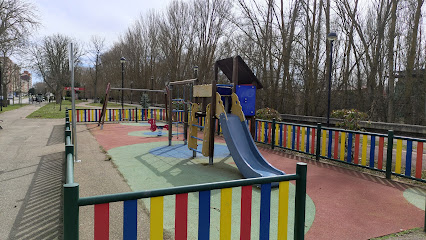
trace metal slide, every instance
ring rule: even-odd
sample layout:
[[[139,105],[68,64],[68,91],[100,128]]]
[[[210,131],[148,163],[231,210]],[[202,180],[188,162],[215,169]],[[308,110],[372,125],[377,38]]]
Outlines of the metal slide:
[[[244,177],[247,178],[262,177],[280,175],[284,175],[285,173],[270,165],[260,153],[252,138],[247,125],[245,121],[241,121],[239,117],[233,114],[227,113],[226,116],[223,112],[220,116],[220,123],[227,146],[238,168]]]

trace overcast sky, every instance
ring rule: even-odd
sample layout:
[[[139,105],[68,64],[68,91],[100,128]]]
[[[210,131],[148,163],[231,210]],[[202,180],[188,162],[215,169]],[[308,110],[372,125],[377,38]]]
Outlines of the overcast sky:
[[[152,9],[159,11],[163,11],[171,0],[129,0],[119,1],[105,0],[101,1],[91,0],[74,0],[70,1],[62,0],[32,0],[37,8],[41,19],[42,26],[36,35],[40,37],[57,33],[61,33],[75,38],[80,41],[89,42],[92,35],[97,35],[104,36],[108,44],[111,44],[118,39],[119,34],[124,32],[140,15],[145,13]]]
[[[42,25],[34,36],[37,40],[52,34],[59,33],[72,37],[78,41],[88,44],[92,35],[98,35],[104,37],[108,46],[111,46],[125,30],[139,18],[140,14],[144,14],[151,10],[160,11],[164,11],[171,0],[129,0],[119,1],[105,0],[101,1],[93,0],[29,0],[36,8]],[[33,82],[41,81],[37,76],[33,75]]]

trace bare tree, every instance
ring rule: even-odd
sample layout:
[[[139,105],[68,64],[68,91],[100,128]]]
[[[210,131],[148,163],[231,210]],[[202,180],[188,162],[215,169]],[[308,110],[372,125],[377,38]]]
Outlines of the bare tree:
[[[416,113],[421,106],[418,102],[418,97],[417,99],[414,97],[418,84],[415,83],[419,81],[418,75],[420,74],[415,74],[415,64],[418,48],[418,38],[419,28],[421,13],[421,9],[425,0],[418,0],[415,8],[414,15],[412,15],[412,22],[409,34],[408,41],[409,43],[408,48],[405,78],[404,95],[405,111],[405,115],[407,122],[414,124],[418,123],[417,115]],[[419,118],[420,122],[423,119]]]
[[[0,50],[3,58],[10,57],[17,49],[25,44],[31,32],[39,26],[38,18],[36,14],[36,8],[31,4],[23,0],[0,0]],[[8,96],[6,87],[10,80],[0,79],[0,94],[4,97]],[[7,64],[5,60],[5,68],[2,70],[7,70]],[[3,105],[6,106],[7,102],[3,100]]]
[[[101,56],[105,48],[105,38],[97,36],[92,36],[91,39],[90,46],[90,50],[89,50],[91,57],[90,56],[93,66],[91,69],[91,74],[93,82],[93,97],[95,102],[97,102],[98,96],[97,88],[98,84],[98,79],[100,74],[101,64]]]
[[[3,46],[5,44],[9,45],[13,43],[21,42],[27,38],[34,28],[39,27],[38,17],[36,14],[36,8],[32,4],[27,2],[24,0],[0,0],[0,46]]]
[[[391,123],[394,119],[394,88],[395,82],[394,84],[395,79],[394,72],[394,54],[395,48],[394,50],[395,40],[394,42],[395,36],[395,32],[397,13],[397,8],[399,0],[392,0],[391,17],[391,21],[388,32],[388,43],[387,47],[388,55],[388,91],[388,104],[387,121]]]
[[[74,41],[70,37],[59,34],[55,34],[44,38],[44,39],[30,49],[34,69],[42,78],[47,85],[55,94],[56,103],[62,103],[62,94],[65,86],[70,86],[69,55],[69,44]],[[78,62],[81,55],[80,49],[77,44],[74,48],[75,61]],[[61,106],[59,110],[61,111]]]

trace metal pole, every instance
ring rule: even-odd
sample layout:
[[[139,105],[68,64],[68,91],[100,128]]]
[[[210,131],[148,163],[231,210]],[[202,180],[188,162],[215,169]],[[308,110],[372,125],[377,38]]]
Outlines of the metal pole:
[[[0,60],[0,97],[1,95],[0,104],[0,111],[2,111],[3,104],[3,100],[4,96],[3,97],[2,82],[2,63]]]
[[[214,147],[215,121],[214,123],[215,118],[216,102],[216,97],[217,87],[216,85],[218,81],[218,72],[219,68],[217,62],[215,63],[214,72],[215,76],[212,82],[212,92],[210,110],[210,116],[206,116],[206,118],[209,118],[210,124],[210,129],[207,129],[209,132],[209,165],[213,165],[214,155]]]
[[[276,119],[274,118],[273,117],[272,123],[271,136],[272,134],[271,139],[271,149],[274,149],[275,145],[275,137],[276,125],[275,127],[276,123]]]
[[[172,119],[173,109],[172,98],[172,94],[173,86],[171,85],[169,85],[168,90],[168,99],[169,107],[168,112],[169,110],[168,117],[168,127],[169,127],[168,131],[168,135],[169,145],[170,147],[172,144],[172,126],[173,122]]]
[[[79,207],[78,203],[79,195],[79,183],[70,183],[68,184],[64,184],[63,187],[63,226],[64,240],[69,240],[67,239],[74,240],[79,239]]]
[[[333,40],[331,40],[330,43],[330,56],[329,73],[328,91],[328,102],[327,119],[327,127],[329,127],[330,112],[331,92],[331,86],[332,68],[332,60],[333,44]]]
[[[184,145],[187,145],[188,127],[188,110],[186,94],[185,88],[186,89],[188,85],[183,85],[183,92],[184,114]]]
[[[124,88],[124,63],[125,62],[121,61],[122,75],[122,88]],[[123,94],[123,90],[121,90],[121,108],[124,109],[124,101]]]
[[[316,145],[316,161],[319,161],[320,159],[320,155],[321,139],[321,123],[317,123],[317,128]]]
[[[394,134],[393,130],[388,130],[388,138],[387,149],[386,166],[386,179],[391,179],[392,171],[392,166],[393,148],[393,144]]]
[[[132,97],[133,93],[132,95],[133,91],[130,91],[130,102],[132,105]],[[133,86],[133,81],[131,81],[130,86],[131,89]]]
[[[72,127],[73,125],[72,133],[72,137],[74,148],[74,161],[79,161],[78,158],[78,153],[77,148],[78,150],[76,127],[76,118],[75,99],[75,93],[74,74],[74,62],[73,45],[74,44],[70,43],[70,54],[69,61],[71,76],[71,80],[72,108]]]
[[[294,233],[294,239],[300,240],[304,240],[305,221],[306,203],[306,195],[307,173],[307,163],[303,163],[299,162],[296,168],[296,173],[299,178],[296,181],[295,204],[295,210]]]

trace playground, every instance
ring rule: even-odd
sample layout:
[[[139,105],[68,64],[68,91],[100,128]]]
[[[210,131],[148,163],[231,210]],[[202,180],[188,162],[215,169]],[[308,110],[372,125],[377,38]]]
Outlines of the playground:
[[[386,180],[378,177],[332,165],[302,158],[283,152],[260,147],[260,152],[271,164],[277,168],[290,173],[295,172],[296,163],[302,161],[308,163],[307,201],[306,216],[306,239],[367,239],[422,226],[424,217],[424,200],[425,190],[398,182]],[[242,177],[227,150],[222,137],[216,137],[215,165],[208,165],[208,158],[199,155],[191,160],[192,154],[183,144],[182,138],[174,137],[172,147],[168,146],[167,135],[160,137],[152,137],[149,124],[144,123],[132,123],[106,124],[103,130],[98,129],[95,124],[87,125],[96,140],[107,152],[116,167],[132,190],[137,191],[200,183],[237,179]],[[172,236],[174,231],[174,211],[167,211],[173,209],[173,198],[164,201],[164,230]],[[238,217],[240,205],[237,191],[232,193],[234,198],[233,206],[232,240],[239,235],[239,221]],[[211,239],[217,239],[219,234],[219,217],[217,211],[212,211],[212,218]],[[81,233],[82,239],[93,238],[93,215],[87,218],[89,222],[80,222],[88,230]],[[252,236],[257,239],[259,215],[252,214]],[[197,206],[189,205],[189,209],[196,211],[189,211],[188,222],[197,223]],[[198,235],[196,226],[188,229],[188,239],[194,239]],[[272,220],[275,216],[271,215],[271,238],[276,238],[276,224]],[[146,210],[150,208],[149,201],[140,201]],[[217,198],[211,202],[216,202],[216,206],[212,205],[212,209],[219,209]],[[189,201],[197,205],[194,196],[189,196]],[[256,212],[259,203],[253,203],[253,212]],[[294,187],[290,187],[290,195],[294,194]],[[274,189],[271,199],[276,199]],[[289,232],[288,239],[292,239],[292,233]],[[294,202],[290,202],[288,206],[294,206]],[[114,232],[111,228],[111,238]],[[145,234],[140,230],[140,236]],[[277,203],[271,202],[272,207]],[[214,197],[218,198],[219,192]],[[122,236],[120,231],[117,236]]]
[[[216,76],[211,85],[197,85],[197,78],[171,82],[164,90],[158,91],[166,95],[166,108],[138,109],[107,109],[107,100],[101,110],[78,110],[70,117],[87,125],[79,125],[80,132],[89,132],[111,160],[109,168],[114,168],[135,194],[130,193],[102,196],[83,195],[77,202],[81,213],[80,226],[81,238],[106,237],[132,239],[137,237],[155,239],[239,239],[261,238],[259,239],[368,239],[423,226],[426,191],[423,184],[413,185],[380,177],[338,165],[318,161],[318,156],[326,157],[326,132],[318,125],[316,138],[314,126],[294,126],[264,122],[256,122],[253,116],[256,92],[262,85],[240,57],[217,61],[215,68]],[[330,128],[328,142],[328,158],[332,157],[332,130],[334,134],[334,159],[358,164],[359,133]],[[401,175],[402,164],[407,178],[422,178],[423,139],[403,139],[408,143],[417,142],[417,155],[412,155],[416,161],[411,172],[411,153],[407,155],[405,162],[397,155],[394,174]],[[376,134],[371,137],[370,165],[383,173],[383,146],[384,136]],[[367,133],[362,136],[361,164],[366,168]],[[231,84],[217,84],[218,68],[231,80]],[[316,149],[317,159],[280,149],[272,149],[275,145],[312,155]],[[401,154],[401,139],[397,138],[397,154]],[[379,138],[378,156],[376,156],[375,136]],[[347,140],[351,146],[354,138],[356,148],[344,147]],[[246,180],[258,181],[248,188]],[[387,138],[387,145],[392,147],[393,138]],[[301,169],[307,166],[307,174],[305,179]],[[66,158],[72,158],[70,147]],[[91,162],[94,172],[97,168],[96,163]],[[257,178],[271,179],[268,183]],[[388,151],[392,160],[391,147]],[[117,207],[118,201],[125,202]],[[98,175],[98,183],[103,176]]]

